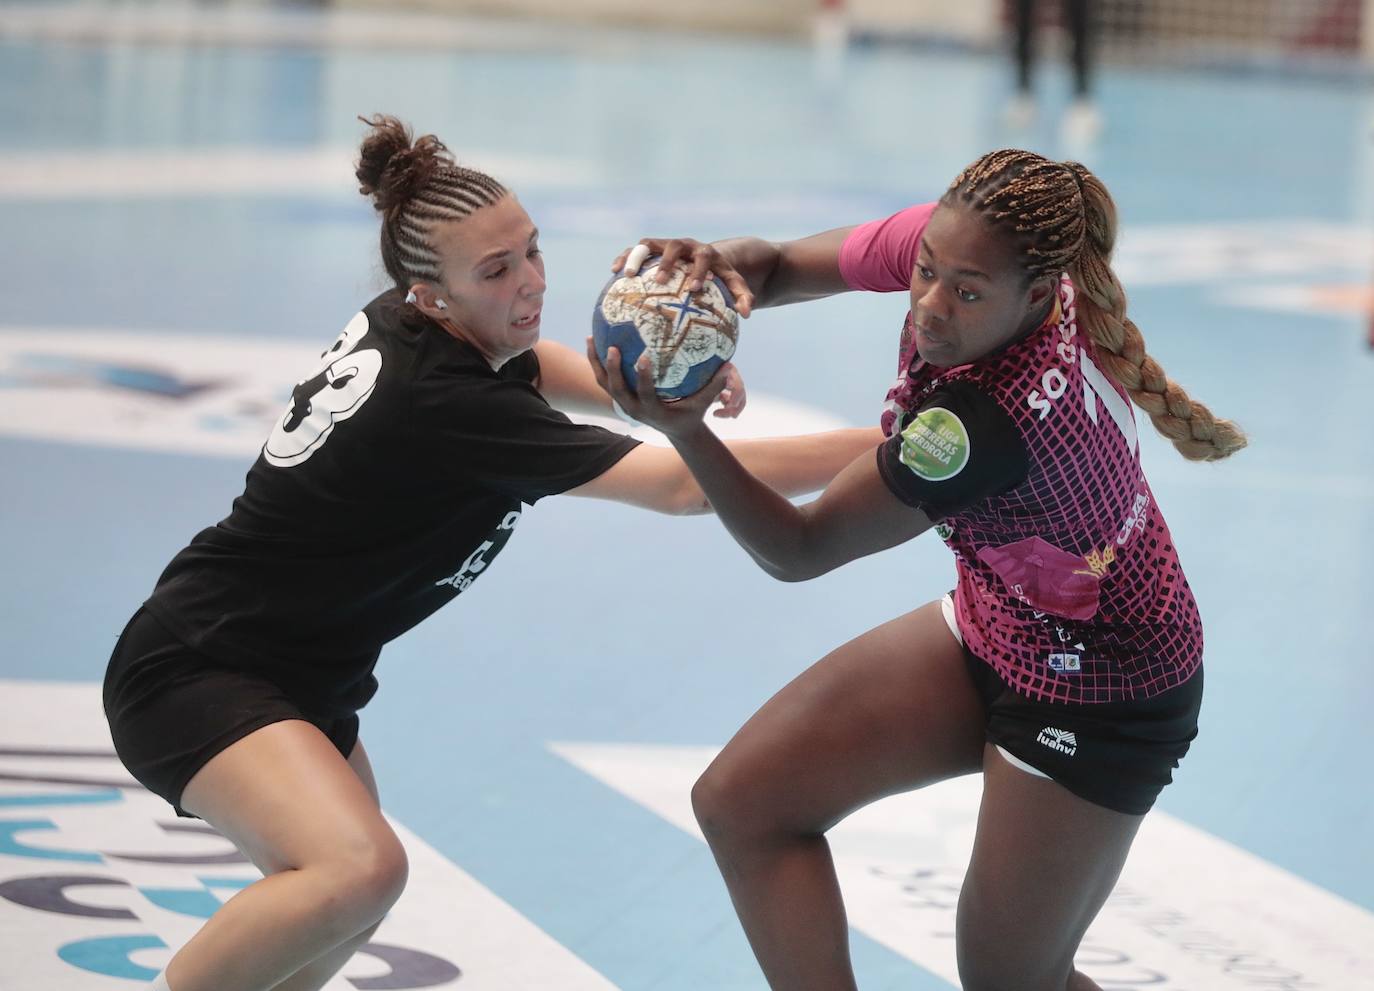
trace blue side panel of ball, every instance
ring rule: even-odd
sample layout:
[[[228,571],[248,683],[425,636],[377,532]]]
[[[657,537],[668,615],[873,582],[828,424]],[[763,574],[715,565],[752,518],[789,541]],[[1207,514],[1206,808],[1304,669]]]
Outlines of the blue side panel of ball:
[[[637,389],[638,378],[633,366],[644,350],[645,344],[632,323],[608,324],[602,315],[601,300],[607,290],[617,280],[613,278],[602,290],[597,299],[593,314],[593,341],[599,360],[605,365],[609,348],[613,346],[619,349],[621,356],[621,369],[627,384],[632,391]]]
[[[618,347],[621,355],[621,369],[627,385],[633,390],[637,388],[638,379],[634,366],[646,347],[633,322],[608,323],[602,312],[602,301],[606,293],[619,279],[618,274],[609,280],[598,295],[592,314],[593,341],[598,357],[605,364],[610,346]],[[702,390],[727,359],[712,357],[691,368],[681,383],[671,388],[659,388],[656,393],[663,399],[684,398]],[[729,306],[733,309],[733,296],[723,282],[712,277]],[[648,259],[642,267],[646,272],[656,259]]]

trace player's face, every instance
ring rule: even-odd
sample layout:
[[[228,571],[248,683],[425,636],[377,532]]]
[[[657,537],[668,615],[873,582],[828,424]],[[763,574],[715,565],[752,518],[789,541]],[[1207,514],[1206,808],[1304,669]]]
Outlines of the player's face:
[[[1013,249],[1003,237],[990,230],[976,213],[961,207],[942,205],[935,210],[923,233],[911,279],[911,310],[918,353],[924,360],[937,367],[951,367],[974,362],[1016,339],[1043,320],[1052,304],[1053,280],[1040,279],[1028,286]]]
[[[546,286],[543,257],[538,246],[538,230],[513,194],[508,194],[491,205],[480,208],[461,220],[442,223],[433,232],[433,242],[440,255],[447,305],[446,315],[458,333],[481,351],[496,366],[531,348],[539,339],[541,310]]]

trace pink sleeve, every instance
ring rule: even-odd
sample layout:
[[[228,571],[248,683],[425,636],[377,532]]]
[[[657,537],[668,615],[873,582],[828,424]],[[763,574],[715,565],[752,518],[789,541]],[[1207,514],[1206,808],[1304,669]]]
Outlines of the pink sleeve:
[[[840,250],[839,261],[841,275],[850,288],[878,292],[895,292],[909,289],[917,255],[919,239],[937,204],[928,203],[905,209],[885,219],[868,222],[857,227],[848,235]]]

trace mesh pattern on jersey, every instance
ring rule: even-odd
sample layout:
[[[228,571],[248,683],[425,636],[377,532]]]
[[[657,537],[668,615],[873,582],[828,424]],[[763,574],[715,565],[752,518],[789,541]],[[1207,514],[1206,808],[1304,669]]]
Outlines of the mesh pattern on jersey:
[[[969,651],[992,665],[1019,693],[1044,702],[1087,703],[1149,698],[1186,681],[1202,661],[1201,619],[1168,530],[1141,470],[1133,413],[1123,391],[1096,374],[1092,342],[1077,333],[1073,283],[1064,275],[1055,313],[1035,332],[988,359],[949,370],[932,367],[917,358],[908,320],[902,337],[900,377],[889,394],[881,425],[890,436],[938,385],[957,379],[972,383],[996,401],[1016,425],[1029,455],[1030,474],[1018,488],[945,518],[939,531],[957,557],[958,585],[955,600],[960,629]]]

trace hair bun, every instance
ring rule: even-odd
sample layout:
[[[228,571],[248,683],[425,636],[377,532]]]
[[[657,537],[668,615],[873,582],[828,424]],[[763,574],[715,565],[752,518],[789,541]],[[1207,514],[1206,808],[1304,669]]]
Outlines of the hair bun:
[[[377,211],[387,212],[407,202],[419,192],[438,169],[453,165],[452,155],[441,141],[433,135],[425,135],[414,141],[410,129],[396,117],[378,114],[369,119],[362,117],[357,118],[373,129],[363,141],[355,172],[362,194],[371,196]]]

